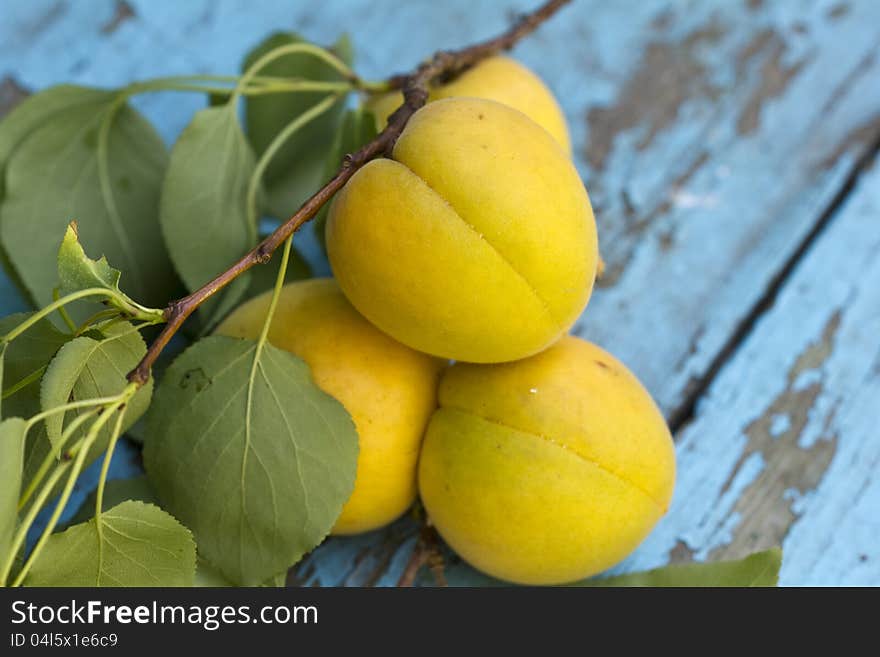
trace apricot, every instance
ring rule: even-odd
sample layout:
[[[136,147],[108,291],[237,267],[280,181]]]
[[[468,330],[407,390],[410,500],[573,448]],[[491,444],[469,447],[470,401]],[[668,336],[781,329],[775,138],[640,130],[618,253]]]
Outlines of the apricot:
[[[498,365],[454,364],[441,379],[438,408],[431,418],[423,444],[419,468],[419,491],[428,515],[442,537],[467,562],[489,575],[513,582],[533,585],[569,583],[595,574],[621,561],[643,540],[670,505],[675,476],[675,456],[669,429],[648,393],[622,363],[595,345],[567,336],[546,351],[523,361]]]
[[[393,159],[376,159],[359,170],[336,196],[329,214],[326,237],[329,260],[341,288],[358,311],[379,328],[409,347],[440,357],[482,363],[514,360],[540,352],[567,331],[584,309],[592,291],[598,260],[596,228],[587,193],[571,161],[548,133],[523,114],[493,100],[454,98],[432,102],[413,115],[393,149]]]
[[[354,490],[331,533],[354,534],[378,528],[394,520],[410,506],[416,496],[416,468],[421,439],[427,422],[436,405],[436,386],[442,363],[397,342],[371,325],[349,303],[333,279],[315,279],[287,284],[282,290],[268,337],[270,343],[303,359],[310,367],[315,384],[340,401],[353,418],[358,434],[360,448]],[[259,336],[271,298],[270,291],[241,305],[218,327],[217,332],[229,336],[255,339]]]
[[[492,100],[509,106],[523,113],[551,134],[566,153],[570,154],[570,138],[564,115],[553,95],[537,75],[514,59],[499,55],[484,60],[451,81],[433,88],[429,95],[429,102],[444,98],[459,97],[471,97]],[[399,91],[376,95],[368,101],[367,106],[375,115],[378,131],[384,128],[391,113],[403,103],[403,96]]]

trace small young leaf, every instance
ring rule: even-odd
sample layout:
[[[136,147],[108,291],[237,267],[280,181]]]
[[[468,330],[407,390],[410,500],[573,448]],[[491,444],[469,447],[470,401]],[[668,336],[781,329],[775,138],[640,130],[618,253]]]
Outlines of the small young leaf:
[[[60,348],[70,340],[72,336],[58,331],[48,319],[43,318],[7,345],[3,365],[2,392],[3,402],[3,417],[17,416],[28,418],[40,411],[40,380],[48,364]],[[4,335],[19,325],[29,317],[31,313],[19,313],[0,319],[0,335]]]
[[[323,180],[329,180],[341,166],[343,159],[346,155],[354,152],[377,136],[375,116],[363,107],[346,112],[326,160],[324,171]],[[325,240],[325,225],[331,203],[327,203],[319,211],[313,220],[314,228],[319,242],[326,251]]]
[[[167,161],[165,146],[149,122],[127,105],[118,105],[115,95],[106,94],[103,101],[72,106],[55,113],[50,121],[33,131],[17,146],[8,162],[6,174],[6,196],[0,211],[0,237],[10,259],[32,297],[40,306],[49,303],[57,281],[55,272],[46,264],[55,260],[67,224],[78,217],[80,239],[89,251],[104,254],[126,273],[125,289],[131,296],[148,305],[162,304],[172,297],[177,284],[158,230],[159,187]]]
[[[256,243],[256,227],[248,223],[246,203],[248,186],[255,167],[254,156],[240,127],[235,113],[227,106],[200,110],[181,135],[172,150],[170,163],[162,190],[160,216],[162,230],[173,264],[189,291],[197,289],[240,257]],[[246,288],[238,286],[239,294]]]
[[[607,587],[772,587],[777,585],[782,561],[782,551],[777,547],[765,551],[754,553],[741,560],[672,565],[644,572],[630,573],[604,578],[596,578],[577,583],[572,586]]]
[[[64,295],[90,288],[104,288],[116,294],[107,302],[132,317],[137,316],[142,319],[153,318],[158,321],[162,321],[162,313],[158,310],[145,309],[122,292],[119,286],[121,272],[111,267],[104,255],[96,261],[88,257],[78,239],[77,223],[73,220],[68,226],[58,254],[58,266],[59,292]]]
[[[304,200],[320,186],[326,155],[332,144],[344,106],[342,98],[333,108],[311,122],[289,139],[274,157],[266,172],[264,179],[267,191],[268,210],[275,217],[285,219],[302,204]],[[251,96],[246,99],[245,110],[247,134],[257,156],[261,155],[280,131],[298,116],[328,96],[327,92],[299,92]],[[326,82],[343,80],[339,73],[320,59],[308,54],[292,54],[278,58],[260,71],[259,75],[293,78]],[[275,33],[261,43],[247,55],[243,64],[244,71],[269,51],[280,46],[305,41],[299,35],[288,33]],[[347,37],[343,36],[331,49],[342,59],[350,63],[351,47]]]
[[[102,511],[105,511],[126,501],[137,501],[158,506],[159,502],[147,477],[143,476],[120,479],[111,479],[106,482],[103,497]],[[83,502],[68,524],[72,525],[87,521],[94,516],[96,503],[96,491],[93,491]]]
[[[196,562],[196,551],[191,532],[170,515],[155,506],[135,501],[126,501],[103,513],[100,520],[102,524],[100,535],[95,519],[71,527],[65,531],[51,536],[33,566],[25,582],[29,586],[98,587],[109,586],[140,587],[147,586],[180,587],[193,586]]]
[[[213,335],[194,344],[168,368],[148,415],[145,466],[163,505],[194,531],[201,553],[229,579],[238,584],[257,585],[289,567],[321,541],[331,529],[353,488],[358,448],[355,426],[342,405],[315,386],[305,362],[266,343],[259,355],[256,342]]]
[[[146,352],[146,347],[139,333],[129,324],[124,322],[75,338],[63,346],[49,365],[43,377],[41,388],[41,405],[44,410],[49,410],[68,402],[110,396],[120,393],[127,386],[126,374],[135,367]],[[137,392],[128,404],[123,432],[143,414],[150,402],[152,380]],[[48,418],[45,423],[49,440],[54,446],[61,437],[65,417],[75,417],[75,410],[66,414],[58,413]],[[92,452],[98,453],[104,449],[112,428],[108,426],[96,442]]]
[[[0,561],[5,560],[16,528],[18,503],[22,478],[25,432],[25,421],[20,418],[10,418],[0,422]]]
[[[60,286],[60,291],[62,295],[85,289],[102,287],[115,291],[119,290],[119,280],[122,272],[111,267],[104,256],[97,260],[90,259],[85,253],[78,240],[77,227],[76,221],[72,221],[68,226],[58,254],[58,274]]]

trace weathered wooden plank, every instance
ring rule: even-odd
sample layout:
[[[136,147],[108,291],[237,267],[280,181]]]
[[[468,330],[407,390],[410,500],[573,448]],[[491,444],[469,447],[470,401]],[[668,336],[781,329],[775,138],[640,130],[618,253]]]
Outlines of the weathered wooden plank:
[[[624,568],[650,567],[672,560],[734,557],[781,542],[786,550],[781,582],[789,584],[880,585],[880,432],[877,428],[880,396],[880,218],[880,167],[871,168],[783,287],[776,301],[733,358],[725,365],[698,406],[696,416],[678,435],[679,480],[670,514]]]
[[[545,77],[560,97],[572,127],[577,159],[594,200],[609,273],[577,329],[608,347],[634,368],[668,412],[675,413],[710,366],[713,359],[836,192],[855,158],[878,132],[880,89],[877,84],[880,7],[870,0],[848,3],[844,12],[830,2],[788,1],[757,7],[723,0],[687,5],[658,0],[630,4],[580,1],[519,48],[518,55]],[[13,3],[0,50],[0,69],[24,87],[38,88],[63,80],[117,85],[136,78],[196,71],[233,72],[246,49],[269,30],[294,27],[318,41],[331,42],[343,28],[351,30],[364,74],[378,77],[408,66],[436,48],[464,44],[500,28],[510,16],[498,3],[407,3],[405,8],[373,2],[325,2],[317,12],[307,4],[228,2]],[[137,101],[171,141],[201,100],[188,94],[155,94]],[[511,3],[521,10],[531,2]]]
[[[834,197],[858,157],[877,136],[880,90],[877,84],[880,5],[869,0],[846,3],[813,1],[672,3],[667,0],[612,3],[579,1],[516,51],[519,57],[541,74],[560,97],[572,127],[577,162],[593,197],[609,273],[576,330],[611,349],[638,373],[669,415],[678,415],[726,345]],[[142,77],[193,72],[234,72],[243,53],[269,30],[293,27],[318,41],[331,42],[343,28],[353,33],[359,70],[375,78],[408,66],[435,49],[465,44],[502,28],[512,9],[525,9],[534,3],[412,2],[407,4],[328,0],[317,11],[312,5],[246,1],[145,2],[40,0],[6,5],[0,31],[0,77],[21,88],[37,89],[62,80],[114,86]],[[407,521],[384,532],[356,540],[332,541],[298,571],[310,583],[394,581],[394,565],[406,559],[397,534],[407,535]],[[202,100],[191,96],[159,93],[136,100],[170,142]]]

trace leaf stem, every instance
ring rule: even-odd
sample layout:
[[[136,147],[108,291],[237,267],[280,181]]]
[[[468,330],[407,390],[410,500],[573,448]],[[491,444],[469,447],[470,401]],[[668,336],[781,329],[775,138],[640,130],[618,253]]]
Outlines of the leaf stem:
[[[35,502],[28,511],[14,538],[0,574],[0,587],[5,586],[17,554],[26,539],[27,533],[50,493],[64,473],[71,465],[69,461],[59,464],[49,479]]]
[[[18,505],[19,510],[23,509],[45,476],[51,466],[58,458],[63,447],[77,429],[88,419],[97,414],[99,408],[97,407],[83,414],[76,417],[65,429],[56,445],[52,445],[50,451],[45,457],[38,470],[32,478],[20,499]]]
[[[250,426],[250,417],[252,406],[253,389],[261,354],[268,337],[274,315],[281,292],[286,274],[292,243],[292,236],[285,243],[280,266],[273,289],[273,293],[255,349],[248,385],[246,403],[246,426]]]
[[[191,76],[170,76],[148,79],[132,83],[122,89],[121,93],[126,98],[136,94],[165,91],[176,91],[226,95],[233,95],[241,77],[233,75],[193,75]],[[347,91],[357,89],[375,92],[382,83],[368,82],[348,79],[342,82],[318,81],[301,78],[290,78],[274,76],[253,76],[246,87],[242,89],[241,94],[247,96],[279,93]]]
[[[128,374],[128,380],[143,386],[149,379],[151,368],[163,350],[190,315],[200,306],[245,272],[257,265],[267,263],[277,249],[318,212],[346,183],[358,170],[370,161],[390,152],[409,120],[427,101],[429,85],[435,80],[452,78],[488,57],[511,48],[519,41],[532,32],[570,0],[548,0],[534,11],[521,17],[509,30],[494,38],[457,51],[440,51],[409,74],[393,76],[386,84],[387,89],[401,89],[404,99],[403,104],[390,115],[386,127],[370,142],[354,153],[346,155],[337,173],[269,236],[227,269],[197,290],[182,298],[170,302],[165,311],[166,325],[149,347],[141,362]],[[261,60],[279,51],[273,50]]]
[[[14,384],[3,390],[2,395],[2,399],[6,399],[18,392],[18,391],[40,379],[40,378],[48,366],[44,365],[21,379]]]
[[[305,43],[295,43],[280,46],[271,50],[258,59],[240,78],[237,85],[228,102],[230,106],[235,107],[239,99],[250,82],[259,71],[273,61],[283,56],[294,54],[306,54],[319,58],[340,73],[348,82],[348,89],[354,89],[359,79],[355,73],[338,57],[329,51],[313,44]]]
[[[301,114],[276,135],[268,147],[261,156],[254,170],[249,183],[246,202],[248,226],[255,239],[257,231],[257,208],[256,197],[259,186],[266,169],[280,148],[300,129],[330,109],[340,99],[340,94],[330,95]]]
[[[98,311],[89,317],[78,327],[74,327],[74,337],[78,337],[94,324],[106,318],[108,319],[119,314],[118,308],[105,308]]]
[[[100,574],[103,568],[103,524],[102,519],[104,491],[110,464],[121,432],[123,420],[126,412],[126,408],[122,407],[117,414],[117,416],[105,454],[100,473],[96,494],[95,519],[98,538],[98,553],[99,557],[98,572]]]
[[[101,398],[94,398],[66,403],[41,412],[31,417],[27,422],[26,429],[29,430],[37,423],[47,418],[56,414],[93,406],[99,406],[116,403],[124,396],[125,391],[117,395]]]
[[[120,94],[108,108],[101,120],[98,132],[96,155],[99,185],[104,204],[111,219],[110,224],[112,229],[116,236],[128,262],[132,263],[131,270],[131,277],[136,280],[139,290],[144,288],[145,275],[134,252],[129,240],[125,239],[121,228],[123,224],[112,188],[108,164],[109,138],[110,129],[120,109],[126,104],[127,94]]]
[[[65,308],[62,306],[58,308],[58,312],[64,322],[70,331],[76,331],[76,326],[72,319],[67,312]],[[58,287],[54,287],[53,290],[53,301],[58,301],[60,297],[60,291]]]
[[[292,243],[292,236],[285,242],[279,270],[273,289],[273,294],[267,312],[258,342],[258,351],[262,346],[267,340],[271,324],[283,286],[288,266]]]
[[[120,410],[125,403],[136,391],[138,386],[130,384],[123,393],[122,397],[119,401],[104,409],[103,413],[96,419],[90,428],[83,442],[78,445],[71,472],[53,512],[41,535],[22,568],[12,583],[13,587],[20,586],[51,535],[68,502],[74,486],[84,465],[85,459],[90,449],[97,439],[100,431],[114,413]]]
[[[254,386],[263,348],[267,341],[269,332],[285,277],[292,245],[292,235],[285,243],[280,266],[273,290],[272,296],[255,349],[247,386],[245,414],[246,442],[250,440],[249,433],[251,422],[251,415],[253,407],[253,400]],[[242,479],[244,479],[247,458],[242,460]]]
[[[40,320],[53,312],[71,302],[92,296],[103,296],[108,298],[112,298],[116,296],[114,292],[107,288],[88,288],[70,294],[54,301],[40,310],[33,313],[24,321],[1,338],[0,342],[10,342],[23,333]]]
[[[70,461],[66,460],[58,464],[55,471],[41,489],[39,494],[17,531],[10,548],[10,552],[0,578],[0,586],[4,586],[16,554],[20,550],[26,539],[27,534],[35,519],[53,490],[62,474],[70,467]],[[82,424],[98,412],[97,408],[78,417],[66,427],[57,446],[53,446],[22,496],[18,506],[19,511],[23,509],[29,499],[43,479],[65,443]],[[25,438],[28,430],[27,426],[24,434]]]

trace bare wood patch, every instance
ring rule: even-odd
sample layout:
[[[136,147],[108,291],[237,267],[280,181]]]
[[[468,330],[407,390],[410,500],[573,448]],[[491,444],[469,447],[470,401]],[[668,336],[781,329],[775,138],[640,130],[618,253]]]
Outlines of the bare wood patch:
[[[670,551],[668,557],[668,563],[673,564],[689,563],[694,560],[695,550],[691,549],[685,541],[679,539]]]
[[[6,76],[0,83],[0,117],[4,116],[10,112],[21,102],[30,95],[29,91],[21,85],[11,76]]]
[[[129,3],[124,0],[117,0],[116,2],[113,16],[101,27],[102,34],[108,35],[114,32],[127,20],[136,16],[136,13]]]
[[[748,98],[737,120],[737,132],[742,135],[748,135],[756,132],[759,126],[761,110],[766,102],[783,94],[791,82],[802,70],[807,60],[802,59],[789,66],[785,65],[784,61],[788,48],[787,44],[775,30],[765,30],[758,33],[755,37],[740,53],[737,58],[738,77],[745,73],[751,59],[761,58],[763,62],[761,68],[759,82]]]
[[[829,9],[827,13],[827,17],[832,21],[841,19],[847,15],[850,11],[850,7],[848,3],[844,2],[841,2],[836,4]]]
[[[876,148],[875,144],[880,138],[880,112],[867,121],[853,128],[839,141],[837,145],[817,166],[820,171],[831,167],[844,155],[852,151],[860,152],[867,149]],[[866,169],[873,165],[868,163]]]
[[[644,134],[637,145],[638,150],[647,149],[659,133],[674,123],[680,108],[686,101],[694,99],[716,99],[721,91],[709,80],[709,68],[698,58],[697,49],[704,44],[717,42],[726,34],[723,26],[716,21],[692,32],[679,42],[651,42],[647,44],[640,65],[623,86],[616,101],[609,106],[593,106],[588,110],[589,140],[586,150],[586,159],[595,170],[603,170],[618,135],[634,128],[644,125]]]
[[[832,351],[841,316],[838,310],[829,319],[819,340],[809,346],[797,359],[787,374],[787,387],[771,403],[760,417],[746,427],[747,445],[722,488],[722,494],[727,490],[746,461],[755,454],[760,454],[764,462],[762,471],[737,500],[732,513],[742,519],[734,531],[732,541],[712,551],[711,559],[730,558],[781,544],[798,515],[793,506],[792,494],[803,495],[819,484],[836,451],[838,438],[829,432],[834,413],[827,416],[821,437],[807,449],[799,445],[799,440],[809,420],[809,413],[822,391],[822,382],[818,381],[805,385],[798,385],[798,380],[804,372],[820,370]]]

